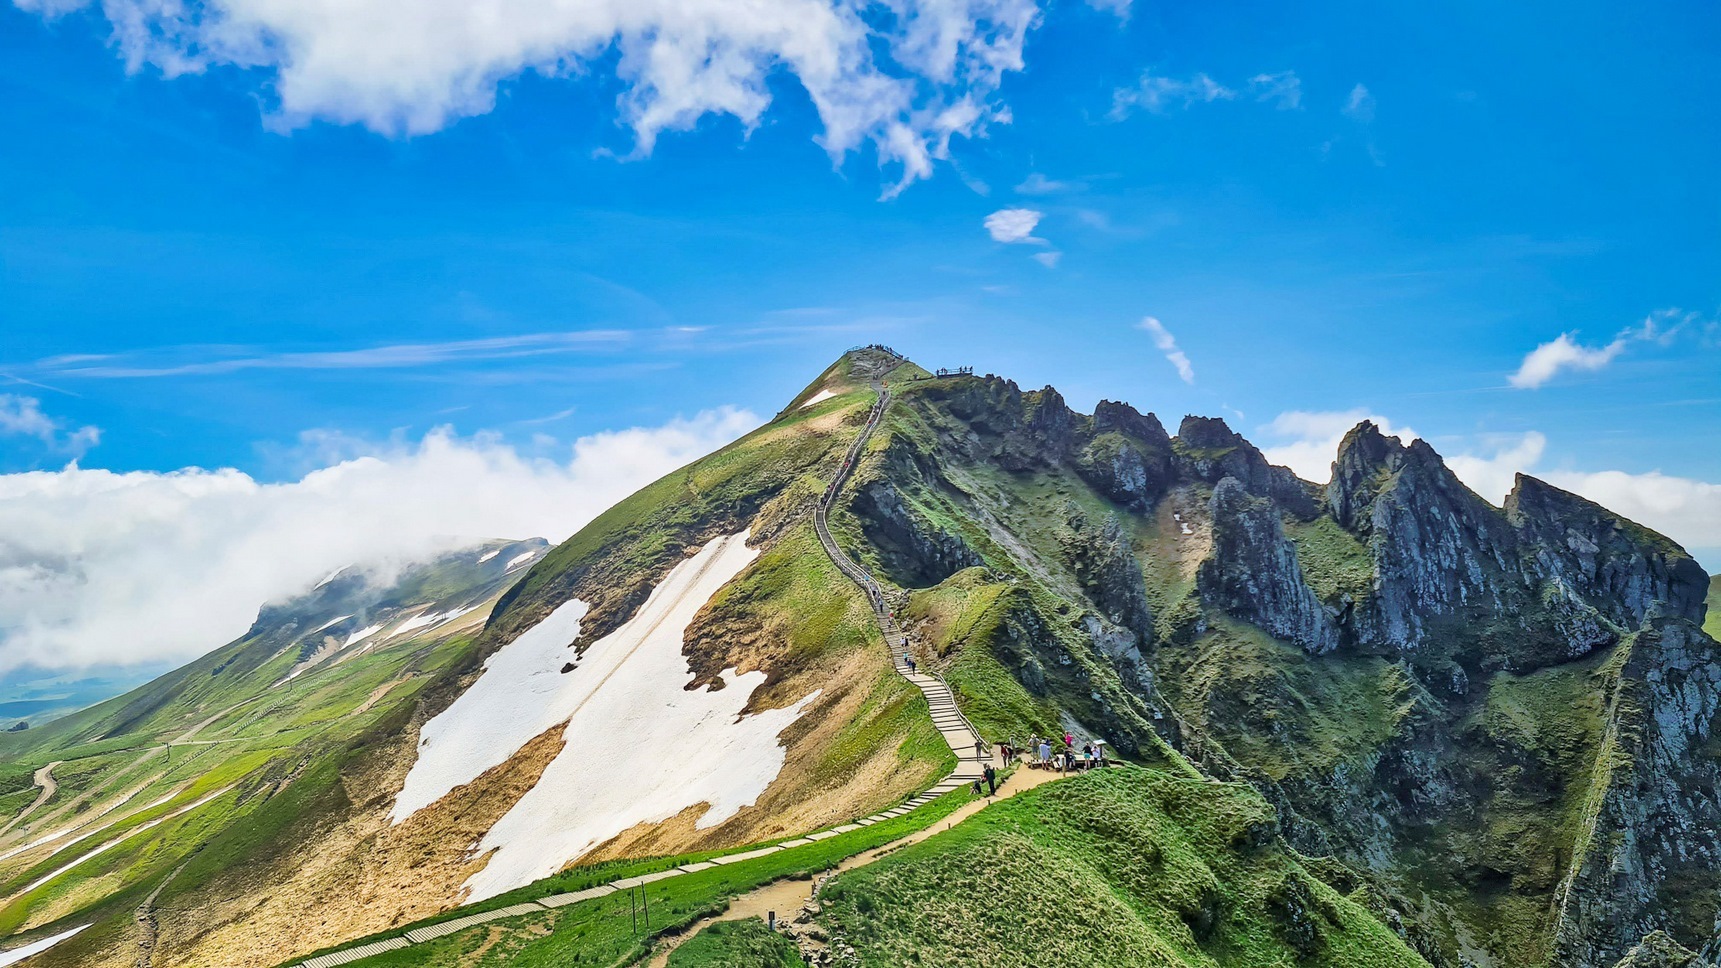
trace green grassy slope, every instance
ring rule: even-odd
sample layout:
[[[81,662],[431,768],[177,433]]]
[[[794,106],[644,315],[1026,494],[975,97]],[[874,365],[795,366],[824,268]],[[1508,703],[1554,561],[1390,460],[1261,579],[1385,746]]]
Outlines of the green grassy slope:
[[[1325,883],[1275,841],[1272,808],[1246,787],[1175,778],[1157,771],[1123,768],[1090,774],[1025,792],[950,830],[833,881],[822,895],[822,925],[856,948],[862,965],[1044,966],[1110,968],[1117,965],[1266,968],[1300,963],[1377,968],[1426,964],[1369,912],[1365,889],[1347,897]]]
[[[669,968],[801,968],[805,964],[796,946],[782,935],[769,930],[764,923],[756,920],[719,922],[706,929],[672,953],[668,961]]]

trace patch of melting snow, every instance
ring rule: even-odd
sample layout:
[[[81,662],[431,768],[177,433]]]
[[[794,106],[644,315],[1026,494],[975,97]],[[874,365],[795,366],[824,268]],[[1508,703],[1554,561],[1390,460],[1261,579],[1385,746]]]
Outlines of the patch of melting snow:
[[[1182,535],[1192,535],[1194,532],[1190,524],[1186,522],[1182,522],[1180,526]]]
[[[801,404],[800,408],[805,409],[837,395],[834,391],[827,389],[822,389],[809,398]]]
[[[315,634],[324,630],[336,624],[354,616],[349,614],[340,616],[327,622],[315,629],[310,634]]]
[[[313,590],[320,588],[332,581],[350,566],[343,566],[329,573],[313,587]]]
[[[364,639],[369,637],[382,629],[385,624],[375,624],[354,632],[348,636],[342,647],[346,648]]]
[[[463,608],[456,608],[446,612],[427,611],[414,616],[401,623],[389,634],[388,639],[401,638],[417,631],[442,625],[476,609],[479,605],[471,605]]]
[[[0,966],[14,965],[34,955],[39,954],[76,935],[92,925],[86,924],[11,950],[0,951]]]
[[[616,835],[640,823],[662,822],[699,803],[708,805],[695,823],[698,830],[716,826],[755,802],[781,771],[787,754],[778,737],[820,693],[815,691],[789,707],[744,716],[742,711],[766,673],[724,671],[722,690],[683,690],[692,675],[682,651],[686,628],[711,597],[756,558],[744,532],[715,540],[670,571],[631,620],[587,648],[578,673],[559,673],[588,606],[577,600],[566,602],[538,625],[490,657],[479,680],[423,730],[419,754],[391,816],[397,822],[504,760],[535,736],[562,723],[565,746],[536,783],[479,841],[478,852],[491,851],[486,867],[467,882],[471,899],[487,898],[552,874]]]
[[[477,559],[477,563],[481,564],[494,558],[499,554],[501,549],[497,548],[490,551],[484,554]]]
[[[506,563],[505,572],[514,570],[516,567],[536,557],[538,551],[529,551],[511,559]]]

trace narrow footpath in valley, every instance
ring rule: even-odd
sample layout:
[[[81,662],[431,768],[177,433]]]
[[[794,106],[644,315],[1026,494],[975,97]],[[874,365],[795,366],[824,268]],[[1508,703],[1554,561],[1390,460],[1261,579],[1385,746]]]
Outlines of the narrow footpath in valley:
[[[55,795],[59,786],[52,775],[53,769],[61,765],[63,761],[54,761],[37,770],[33,777],[35,785],[40,789],[40,793],[34,801],[3,827],[0,827],[0,835],[3,835],[25,819]]]

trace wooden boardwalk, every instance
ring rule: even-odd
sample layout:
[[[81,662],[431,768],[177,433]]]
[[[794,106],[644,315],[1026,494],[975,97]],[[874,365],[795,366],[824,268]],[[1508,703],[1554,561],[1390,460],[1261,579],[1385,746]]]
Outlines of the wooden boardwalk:
[[[845,455],[844,462],[815,510],[815,526],[821,543],[835,565],[867,594],[895,669],[926,696],[935,725],[959,760],[955,769],[941,781],[896,806],[862,819],[766,847],[748,849],[646,875],[620,879],[606,884],[414,928],[401,935],[300,961],[296,968],[339,968],[370,956],[418,944],[488,922],[540,912],[604,896],[657,881],[798,848],[903,815],[947,793],[957,790],[980,778],[988,758],[977,731],[958,708],[948,684],[935,675],[907,670],[900,647],[904,635],[892,616],[881,588],[868,572],[849,557],[831,537],[826,517],[888,406],[892,395],[882,379],[897,362],[883,368],[871,382],[879,394],[863,429]]]

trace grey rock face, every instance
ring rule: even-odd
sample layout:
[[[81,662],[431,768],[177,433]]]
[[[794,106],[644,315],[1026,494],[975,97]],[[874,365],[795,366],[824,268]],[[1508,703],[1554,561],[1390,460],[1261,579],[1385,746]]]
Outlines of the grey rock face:
[[[980,557],[957,535],[936,529],[906,506],[894,484],[888,479],[879,479],[861,488],[854,499],[854,510],[865,524],[868,539],[879,553],[883,563],[899,583],[910,587],[936,584],[961,570],[981,563]]]
[[[1537,572],[1559,581],[1572,597],[1595,609],[1602,617],[1623,628],[1638,628],[1655,609],[1701,624],[1708,577],[1677,545],[1587,500],[1521,473],[1504,506],[1509,519],[1519,529]]]
[[[1271,498],[1286,510],[1304,519],[1314,517],[1319,511],[1317,489],[1296,477],[1289,468],[1270,464],[1261,452],[1219,418],[1186,416],[1180,425],[1174,448],[1174,467],[1182,478],[1215,484],[1227,477],[1235,479],[1252,495]]]
[[[1204,602],[1252,624],[1315,655],[1329,653],[1339,646],[1338,628],[1305,581],[1294,545],[1285,537],[1277,508],[1270,502],[1251,498],[1239,481],[1227,476],[1214,489],[1210,504],[1213,535],[1213,552],[1202,564],[1197,582]]]
[[[1557,956],[1569,965],[1606,965],[1628,957],[1637,940],[1654,931],[1665,931],[1682,944],[1721,948],[1721,932],[1715,923],[1716,898],[1721,891],[1721,734],[1721,645],[1681,620],[1655,620],[1633,640],[1609,709],[1608,742],[1592,785],[1596,816],[1579,834],[1574,866],[1561,886],[1555,935]]]

